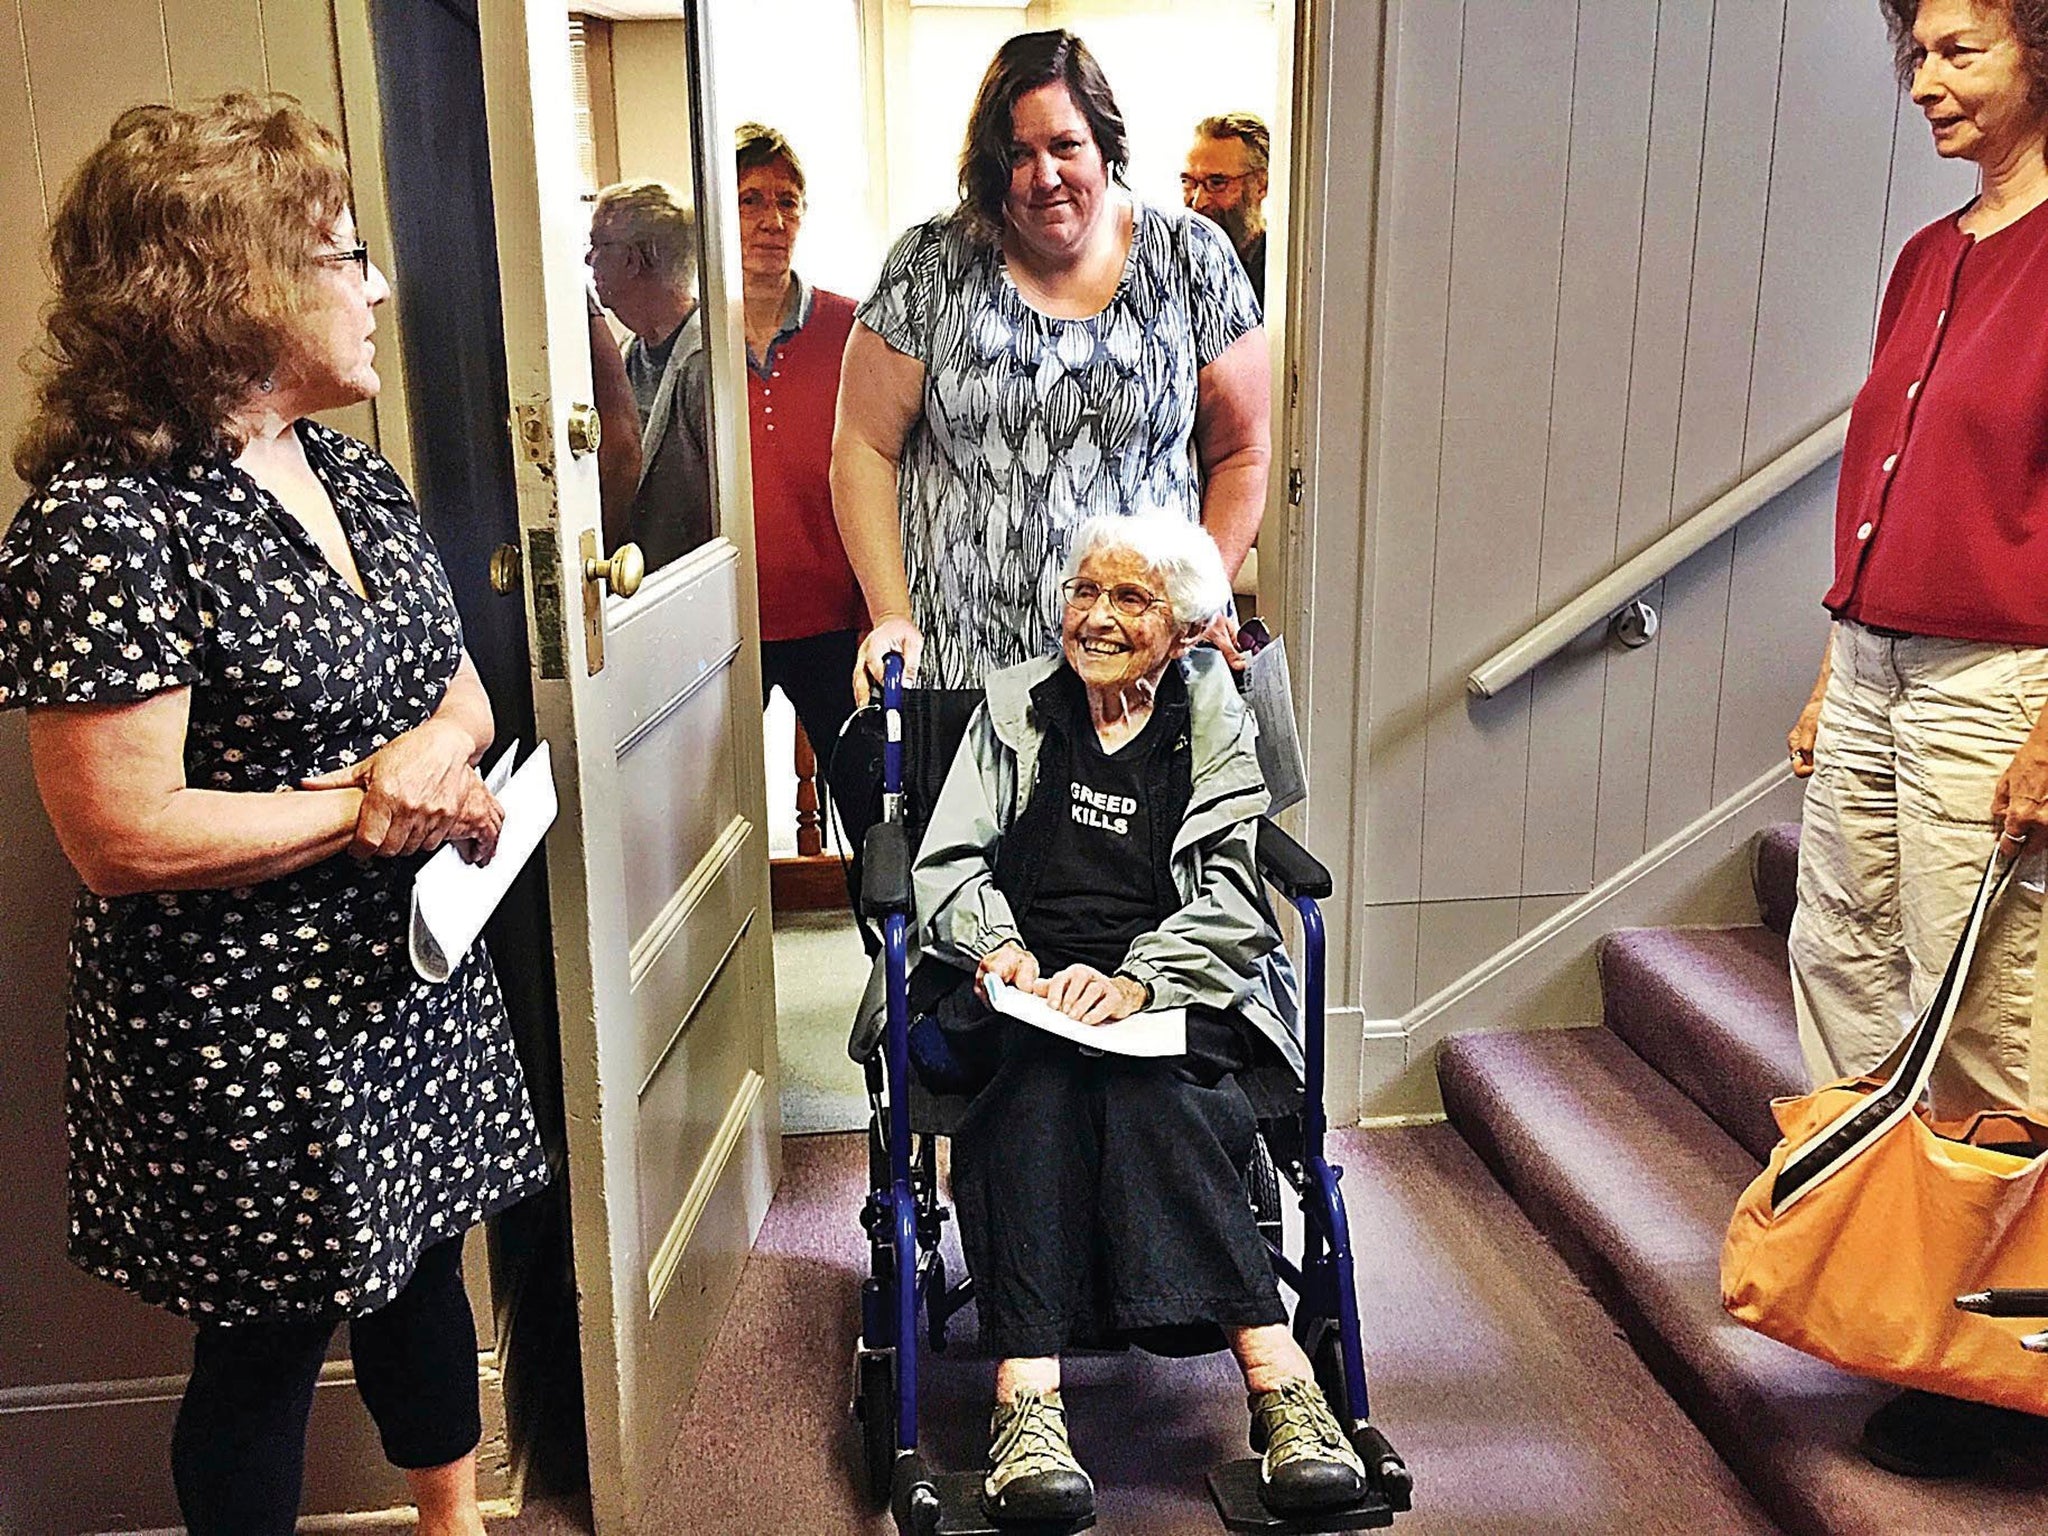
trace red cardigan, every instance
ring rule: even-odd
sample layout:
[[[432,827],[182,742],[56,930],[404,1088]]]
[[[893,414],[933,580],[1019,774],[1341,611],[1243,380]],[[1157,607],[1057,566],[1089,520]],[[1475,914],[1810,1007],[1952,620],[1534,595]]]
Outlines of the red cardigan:
[[[1918,232],[1901,251],[1881,307],[1873,366],[1855,402],[1844,450],[1837,503],[1835,582],[1824,600],[1836,617],[1925,636],[2048,647],[2048,322],[2048,203],[1981,240],[1961,232],[1951,215]]]
[[[853,300],[814,288],[809,318],[775,350],[767,377],[749,368],[750,409],[755,529],[762,640],[772,642],[866,627],[865,607],[834,521],[829,484],[829,461],[841,360],[853,321]]]

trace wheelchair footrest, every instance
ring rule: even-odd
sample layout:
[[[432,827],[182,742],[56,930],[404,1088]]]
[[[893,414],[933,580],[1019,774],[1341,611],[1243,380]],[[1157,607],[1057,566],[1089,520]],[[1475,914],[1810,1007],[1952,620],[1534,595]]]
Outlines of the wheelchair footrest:
[[[929,1473],[924,1480],[937,1495],[937,1522],[917,1532],[905,1529],[904,1536],[1072,1536],[1095,1526],[1093,1515],[1077,1522],[996,1522],[987,1515],[981,1503],[982,1472]]]
[[[1208,1475],[1208,1487],[1227,1531],[1265,1533],[1269,1536],[1323,1536],[1389,1527],[1394,1521],[1394,1509],[1378,1491],[1369,1491],[1361,1502],[1343,1508],[1307,1514],[1282,1514],[1268,1509],[1261,1498],[1259,1478],[1260,1462],[1258,1458],[1245,1458],[1220,1465]]]

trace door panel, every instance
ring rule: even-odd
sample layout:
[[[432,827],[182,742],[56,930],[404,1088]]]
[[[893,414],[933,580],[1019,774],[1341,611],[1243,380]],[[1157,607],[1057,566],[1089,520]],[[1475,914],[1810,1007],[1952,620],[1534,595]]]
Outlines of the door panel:
[[[647,824],[663,828],[666,836],[629,842],[624,851],[624,893],[628,928],[637,941],[657,920],[740,811],[738,782],[727,760],[737,737],[757,727],[758,704],[750,716],[739,713],[732,698],[727,665],[641,736],[616,765],[622,805]]]
[[[639,1074],[642,1092],[709,990],[748,923],[755,915],[748,864],[758,853],[759,834],[746,819],[735,816],[661,922],[649,929],[633,956],[634,994],[641,1052]]]
[[[755,1075],[751,1063],[745,973],[727,962],[684,1029],[651,1075],[638,1100],[640,1131],[637,1149],[641,1198],[641,1238],[648,1258],[650,1307],[660,1306],[663,1251],[686,1241],[691,1222],[706,1192],[696,1188],[707,1176],[716,1177],[719,1165],[711,1157],[730,1113]]]
[[[760,732],[758,647],[730,146],[707,85],[713,5],[679,5],[669,19],[612,23],[613,59],[668,61],[646,77],[667,82],[658,100],[617,100],[619,122],[665,135],[663,165],[692,172],[677,201],[693,206],[702,241],[697,277],[710,403],[705,419],[718,533],[624,595],[608,595],[573,552],[600,526],[595,456],[568,432],[575,409],[592,398],[583,277],[590,223],[575,159],[568,18],[562,0],[507,0],[481,9],[511,410],[521,423],[517,494],[526,549],[536,728],[553,746],[562,813],[547,842],[593,1509],[600,1535],[644,1529],[640,1502],[661,1472],[691,1387],[773,1190],[779,1147]],[[615,94],[647,72],[616,70]],[[595,612],[601,656],[585,628]]]

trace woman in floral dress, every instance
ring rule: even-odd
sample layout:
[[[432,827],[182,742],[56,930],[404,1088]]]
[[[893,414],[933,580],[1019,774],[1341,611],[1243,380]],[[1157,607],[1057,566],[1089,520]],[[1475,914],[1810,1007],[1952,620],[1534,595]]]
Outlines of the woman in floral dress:
[[[476,1533],[477,1340],[459,1266],[466,1229],[544,1184],[545,1166],[496,979],[479,949],[440,987],[420,982],[408,965],[409,886],[422,858],[446,842],[488,858],[502,813],[475,770],[493,735],[491,708],[464,646],[448,583],[408,490],[381,456],[309,417],[375,395],[374,310],[390,291],[356,236],[340,144],[288,99],[231,95],[195,111],[149,106],[124,113],[68,186],[50,237],[55,284],[34,415],[14,458],[32,491],[0,543],[0,707],[26,706],[36,782],[61,844],[86,884],[76,906],[68,1018],[71,1252],[81,1267],[197,1323],[194,1364],[171,1446],[180,1505],[194,1534],[290,1532],[296,1519],[307,1414],[330,1333],[348,1321],[356,1379],[392,1461],[407,1471],[426,1533]]]

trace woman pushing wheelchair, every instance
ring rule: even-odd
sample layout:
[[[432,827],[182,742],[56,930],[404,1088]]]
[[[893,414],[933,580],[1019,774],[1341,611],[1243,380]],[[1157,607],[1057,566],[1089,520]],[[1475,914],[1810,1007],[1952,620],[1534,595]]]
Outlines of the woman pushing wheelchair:
[[[1231,591],[1214,541],[1180,515],[1149,513],[1085,523],[1066,562],[1060,653],[993,673],[936,804],[913,873],[922,953],[968,973],[921,1024],[920,1069],[935,1090],[974,1093],[953,1138],[952,1183],[985,1346],[999,1359],[985,1506],[994,1519],[1077,1520],[1093,1512],[1093,1485],[1069,1446],[1059,1388],[1062,1350],[1130,1341],[1168,1354],[1210,1348],[1219,1328],[1245,1374],[1264,1500],[1277,1512],[1353,1505],[1365,1493],[1366,1475],[1292,1335],[1242,1179],[1258,1124],[1240,1077],[1258,1067],[1303,1075],[1291,976],[1255,867],[1255,828],[1268,800],[1254,750],[1255,730],[1222,656],[1190,646],[1227,607]],[[1080,1024],[1102,1025],[1147,1009],[1186,1009],[1186,1055],[1145,1059],[1093,1051],[988,1008],[991,979],[1035,995]]]

